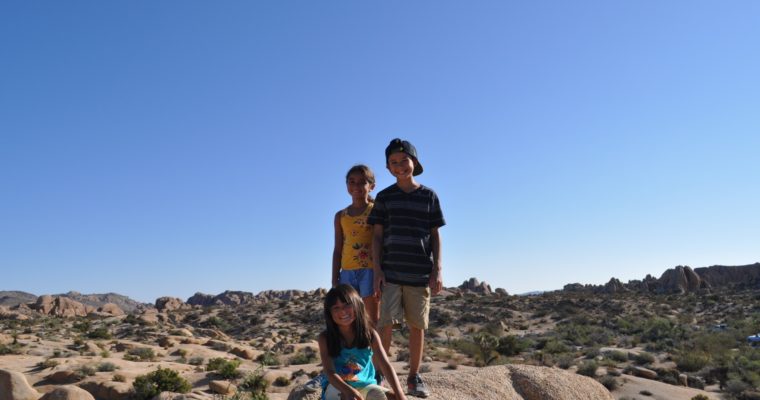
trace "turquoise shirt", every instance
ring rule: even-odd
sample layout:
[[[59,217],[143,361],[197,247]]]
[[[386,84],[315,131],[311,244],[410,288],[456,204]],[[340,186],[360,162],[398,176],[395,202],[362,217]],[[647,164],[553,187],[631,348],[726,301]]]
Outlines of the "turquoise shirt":
[[[373,352],[370,346],[366,348],[342,348],[339,356],[333,359],[335,371],[346,383],[355,388],[362,388],[370,384],[377,384],[375,377],[375,369],[372,362],[372,358]]]

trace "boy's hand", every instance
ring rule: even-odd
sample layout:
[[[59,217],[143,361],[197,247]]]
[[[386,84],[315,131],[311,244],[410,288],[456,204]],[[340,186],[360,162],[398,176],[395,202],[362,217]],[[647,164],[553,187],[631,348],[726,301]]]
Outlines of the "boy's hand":
[[[374,273],[374,282],[373,286],[374,292],[375,297],[379,298],[381,297],[381,293],[382,287],[383,286],[385,282],[384,273],[380,270],[375,270]]]
[[[442,278],[441,274],[439,270],[434,269],[430,275],[429,282],[429,286],[431,290],[431,295],[437,295],[442,289],[443,285]]]

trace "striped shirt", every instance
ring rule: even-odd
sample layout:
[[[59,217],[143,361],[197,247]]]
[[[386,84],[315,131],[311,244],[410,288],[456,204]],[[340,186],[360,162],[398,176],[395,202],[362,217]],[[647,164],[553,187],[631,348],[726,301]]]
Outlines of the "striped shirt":
[[[431,230],[445,225],[438,197],[433,190],[422,185],[411,193],[404,192],[394,183],[377,194],[374,207],[367,219],[369,225],[383,225],[383,242],[381,256],[381,267],[385,275],[385,280],[390,283],[413,286],[427,286],[433,266],[433,256],[431,244]]]

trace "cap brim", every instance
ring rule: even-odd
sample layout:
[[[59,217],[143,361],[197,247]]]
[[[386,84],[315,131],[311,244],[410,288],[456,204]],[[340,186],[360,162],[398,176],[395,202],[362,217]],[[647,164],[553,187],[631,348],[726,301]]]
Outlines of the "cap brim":
[[[419,175],[423,173],[423,168],[421,164],[420,164],[418,160],[415,164],[415,167],[413,171],[413,176],[415,176]]]

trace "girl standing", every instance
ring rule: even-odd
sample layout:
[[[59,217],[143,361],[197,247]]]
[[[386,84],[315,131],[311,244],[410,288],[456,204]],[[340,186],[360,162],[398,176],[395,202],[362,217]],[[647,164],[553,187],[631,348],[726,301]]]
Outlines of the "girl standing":
[[[327,293],[324,303],[326,330],[319,335],[319,348],[324,372],[329,383],[324,393],[324,400],[406,400],[397,376],[390,363],[381,343],[378,333],[373,329],[358,293],[350,285],[339,284]],[[375,376],[375,364],[379,367],[392,389],[378,385]]]
[[[341,283],[353,286],[362,298],[368,316],[374,327],[379,317],[378,298],[374,295],[373,280],[373,271],[371,258],[372,234],[372,226],[367,225],[367,217],[373,208],[374,202],[369,193],[375,188],[375,175],[368,166],[359,164],[352,167],[346,175],[346,186],[353,203],[337,212],[334,219],[335,237],[335,243],[332,262],[332,288]]]

